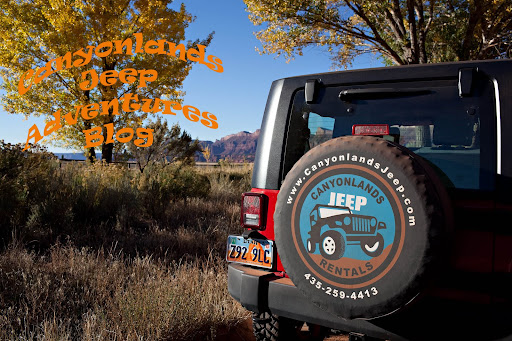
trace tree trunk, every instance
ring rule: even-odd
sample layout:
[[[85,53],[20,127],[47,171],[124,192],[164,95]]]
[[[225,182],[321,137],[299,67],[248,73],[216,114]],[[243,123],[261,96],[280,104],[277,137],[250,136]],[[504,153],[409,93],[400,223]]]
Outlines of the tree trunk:
[[[88,151],[88,159],[92,164],[96,159],[96,155],[94,147],[90,147]]]
[[[113,142],[109,143],[105,143],[109,138],[107,131],[106,125],[111,123],[114,128],[114,115],[113,108],[109,106],[109,112],[108,116],[105,116],[103,120],[103,126],[102,131],[103,135],[102,152],[102,160],[108,163],[112,163],[113,159],[113,152],[114,146]],[[102,101],[107,101],[109,102],[115,98],[117,98],[117,91],[115,91],[113,95],[111,92],[115,88],[108,86],[101,86],[102,97]],[[103,64],[102,69],[103,72],[115,70],[115,62],[108,62],[107,57],[102,57]],[[114,140],[115,132],[113,132],[112,140]]]
[[[94,163],[96,159],[96,155],[94,147],[90,147],[86,153],[86,156],[89,161],[89,162]],[[90,92],[91,91],[88,90],[84,91],[85,99],[85,104],[88,104],[90,101]],[[84,127],[88,130],[92,128],[92,123],[88,120],[84,120]]]
[[[103,136],[102,151],[102,158],[105,162],[110,163],[113,161],[113,146],[114,148],[113,142],[107,143],[107,140],[109,140],[109,138],[106,126],[107,124],[111,124],[114,128],[114,116],[113,109],[114,108],[110,107],[108,116],[105,116],[103,122],[102,132]],[[112,141],[114,138],[115,133],[113,132]]]
[[[96,155],[94,147],[91,147],[87,149],[86,153],[86,157],[89,162],[94,163],[96,159]],[[84,126],[87,130],[92,128],[92,125],[90,121],[85,120],[84,122]]]
[[[109,116],[106,119],[103,126],[102,131],[102,132],[104,139],[102,145],[102,158],[105,162],[110,163],[113,161],[113,143],[106,143],[108,136],[107,129],[105,125],[110,123],[113,124],[114,120],[112,115],[109,112]]]
[[[479,22],[482,18],[483,12],[483,4],[481,0],[477,0],[470,4],[469,13],[469,17],[464,37],[458,53],[459,60],[471,60],[471,50],[473,46],[477,44],[474,37],[475,33],[475,29]]]
[[[110,163],[114,160],[112,160],[113,148],[113,144],[111,143],[103,143],[102,146],[102,160],[105,160],[105,162]],[[104,127],[103,129],[104,133],[106,133],[106,129]]]

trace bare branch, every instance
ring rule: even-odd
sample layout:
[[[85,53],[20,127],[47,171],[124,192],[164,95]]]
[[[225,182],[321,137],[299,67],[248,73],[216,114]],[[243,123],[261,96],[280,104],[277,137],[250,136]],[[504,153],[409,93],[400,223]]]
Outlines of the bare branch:
[[[386,21],[390,27],[396,40],[403,40],[404,38],[404,32],[401,31],[401,24],[396,21],[397,17],[393,15],[392,11],[386,10],[385,11],[385,15]]]
[[[427,63],[426,50],[426,35],[424,25],[424,16],[423,5],[422,0],[418,0],[420,1],[415,1],[414,8],[416,15],[418,18],[418,45],[419,63]]]
[[[404,20],[401,11],[399,0],[394,0],[393,3],[393,7],[391,11],[392,16],[393,14],[394,20],[397,24],[403,37],[406,35],[406,30],[404,26]]]
[[[400,57],[386,41],[382,38],[373,22],[372,22],[364,12],[364,10],[358,5],[353,6],[348,0],[344,0],[348,7],[352,9],[368,26],[373,33],[375,37],[375,41],[378,42],[381,47],[382,45],[382,50],[387,51],[387,55],[391,56],[391,59],[396,63],[400,65],[404,65],[404,61]],[[377,49],[381,49],[377,45]]]
[[[425,27],[425,35],[427,35],[429,31],[433,21],[434,16],[434,12],[435,0],[430,0],[429,13],[429,18]]]
[[[414,10],[414,0],[407,0],[407,6],[409,26],[409,33],[411,49],[411,54],[408,58],[408,63],[416,63],[418,60],[418,52],[419,48],[417,38],[417,31],[415,15]]]

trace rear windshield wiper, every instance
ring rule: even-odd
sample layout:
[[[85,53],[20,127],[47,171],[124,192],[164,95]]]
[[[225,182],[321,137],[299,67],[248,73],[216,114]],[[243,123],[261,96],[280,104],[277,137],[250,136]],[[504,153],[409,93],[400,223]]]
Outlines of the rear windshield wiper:
[[[350,89],[342,90],[339,95],[339,99],[346,101],[361,99],[370,99],[389,98],[424,95],[430,94],[434,91],[424,89],[412,88],[365,88],[361,89]]]

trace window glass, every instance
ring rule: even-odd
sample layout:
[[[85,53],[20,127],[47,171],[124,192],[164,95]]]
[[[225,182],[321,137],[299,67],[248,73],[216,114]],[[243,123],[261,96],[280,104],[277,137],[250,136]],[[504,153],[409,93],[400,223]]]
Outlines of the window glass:
[[[331,117],[323,117],[315,113],[310,113],[308,120],[308,127],[310,131],[309,148],[312,148],[316,146],[333,138],[333,134],[335,119]]]
[[[490,83],[475,87],[474,95],[468,98],[459,98],[456,84],[447,82],[440,87],[438,81],[435,87],[428,87],[429,91],[421,92],[417,95],[383,98],[360,99],[351,101],[342,101],[338,96],[343,87],[326,88],[322,93],[321,100],[316,104],[305,104],[303,90],[298,91],[294,98],[287,137],[283,178],[297,160],[310,149],[333,138],[352,134],[352,127],[356,124],[388,124],[390,134],[382,137],[406,147],[428,161],[438,173],[447,187],[463,189],[491,189],[493,185],[494,136],[492,91]],[[481,145],[481,130],[488,131],[483,140],[489,146],[485,153]]]

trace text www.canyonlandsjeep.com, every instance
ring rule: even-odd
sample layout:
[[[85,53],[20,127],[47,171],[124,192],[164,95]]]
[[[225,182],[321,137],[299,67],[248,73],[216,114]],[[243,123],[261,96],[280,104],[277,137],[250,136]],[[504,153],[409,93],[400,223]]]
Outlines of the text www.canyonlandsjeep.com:
[[[348,153],[342,155],[329,157],[319,161],[310,167],[304,169],[304,177],[299,177],[295,183],[295,185],[291,190],[287,200],[287,204],[292,204],[296,194],[303,183],[304,183],[305,179],[320,169],[328,166],[340,161],[348,161],[357,162],[372,167],[376,170],[379,170],[395,188],[396,192],[401,193],[403,203],[406,207],[406,211],[408,215],[408,222],[409,226],[415,226],[415,222],[414,209],[411,204],[411,200],[405,195],[405,189],[400,180],[391,172],[387,166],[383,166],[380,162],[376,162],[374,158],[368,158]]]

